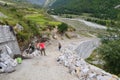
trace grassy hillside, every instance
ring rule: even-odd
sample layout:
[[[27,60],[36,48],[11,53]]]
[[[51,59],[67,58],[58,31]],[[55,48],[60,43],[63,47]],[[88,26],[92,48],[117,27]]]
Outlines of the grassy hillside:
[[[20,46],[22,46],[28,43],[29,41],[30,43],[30,41],[33,36],[37,36],[41,35],[41,31],[45,30],[49,27],[52,26],[50,27],[55,27],[57,25],[61,24],[61,23],[54,20],[48,15],[47,14],[45,11],[39,8],[35,9],[37,8],[33,8],[35,7],[29,4],[25,3],[23,4],[27,4],[25,6],[21,5],[23,6],[19,5],[19,2],[9,2],[15,5],[10,5],[6,4],[8,5],[4,4],[0,5],[0,12],[7,16],[8,17],[0,17],[0,24],[3,24],[1,25],[6,24],[12,26],[14,28],[16,24],[21,24],[19,25],[23,26],[24,30],[20,31],[19,31],[15,29],[16,33],[17,32],[16,36],[17,34],[18,43],[19,41]]]
[[[29,14],[25,16],[25,18],[34,22],[37,24],[41,25],[42,26],[47,25],[47,24],[56,26],[61,23],[59,22],[51,21],[50,17],[49,19],[48,16],[46,16],[42,14],[36,13],[38,14]]]

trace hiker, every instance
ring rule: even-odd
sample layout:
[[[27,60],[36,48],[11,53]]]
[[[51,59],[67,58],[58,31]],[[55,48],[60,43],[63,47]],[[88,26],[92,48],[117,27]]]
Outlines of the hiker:
[[[30,43],[29,48],[28,48],[30,55],[35,49],[35,48],[33,43]]]
[[[61,46],[62,47],[60,42],[59,41],[58,46],[59,52],[61,50]]]
[[[41,53],[42,56],[44,52],[44,56],[46,56],[45,49],[45,45],[44,41],[41,41],[39,45]]]

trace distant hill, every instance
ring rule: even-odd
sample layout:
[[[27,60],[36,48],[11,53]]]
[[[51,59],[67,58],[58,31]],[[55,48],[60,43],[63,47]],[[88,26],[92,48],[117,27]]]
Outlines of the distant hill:
[[[46,0],[46,2],[45,2],[43,7],[48,7],[52,5],[56,0]]]
[[[32,3],[33,4],[44,5],[44,3],[47,1],[45,0],[26,0]]]
[[[40,6],[47,7],[49,6],[55,1],[57,0],[26,0],[29,2],[33,4],[42,5]]]
[[[40,6],[45,4],[46,2],[47,1],[51,1],[53,0],[0,0],[1,1],[14,2],[29,2],[27,3],[31,2],[29,3],[40,5]]]
[[[75,14],[80,15],[82,13],[87,13],[94,14],[91,16],[100,17],[98,18],[103,18],[107,19],[108,18],[113,19],[117,17],[117,15],[119,12],[116,8],[115,10],[115,6],[119,5],[120,4],[120,0],[56,0],[50,8],[54,11],[49,12],[55,14],[65,14],[63,13],[68,14]]]

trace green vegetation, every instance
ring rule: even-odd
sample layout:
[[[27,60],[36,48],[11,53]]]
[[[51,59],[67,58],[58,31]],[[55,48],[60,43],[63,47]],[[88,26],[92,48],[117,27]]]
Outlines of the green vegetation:
[[[56,26],[61,24],[61,22],[58,22],[54,20],[42,9],[40,8],[42,7],[36,8],[34,8],[34,5],[30,5],[28,2],[28,4],[24,2],[20,1],[20,2],[19,4],[19,1],[18,1],[11,1],[7,0],[12,3],[12,2],[15,4],[13,5],[0,5],[0,12],[1,12],[8,17],[1,17],[0,20],[0,24],[6,24],[12,26],[14,29],[16,25],[17,24],[21,25],[24,29],[25,30],[20,31],[16,29],[14,30],[18,33],[16,34],[20,47],[21,47],[29,43],[32,37],[33,38],[34,36],[38,36],[39,37],[41,35],[42,31],[48,29],[48,27],[53,28]],[[23,4],[26,4],[24,7]],[[6,2],[8,1],[6,0],[5,0]],[[21,3],[21,6],[20,4]]]
[[[104,25],[106,25],[108,28],[107,32],[103,32],[99,30],[92,29],[81,27],[84,24],[77,23],[77,21],[74,22],[74,24],[72,22],[74,21],[66,21],[66,22],[71,24],[69,25],[73,25],[78,29],[79,26],[80,32],[80,34],[87,33],[89,34],[90,33],[95,35],[95,31],[96,32],[98,33],[100,38],[101,38],[102,44],[87,60],[88,62],[93,61],[98,61],[98,64],[95,64],[95,65],[100,67],[104,69],[105,70],[117,75],[120,75],[120,61],[119,63],[120,57],[120,45],[119,47],[120,41],[120,9],[115,7],[120,4],[120,0],[86,0],[56,0],[56,2],[49,8],[51,8],[48,12],[48,13],[53,14],[59,15],[60,16],[64,14],[68,14],[67,15],[63,17],[71,18],[75,15],[82,16],[85,20],[90,21]],[[73,16],[70,15],[72,14]],[[91,63],[93,64],[95,63]]]
[[[108,26],[109,24],[112,28],[116,23],[117,22],[112,20],[108,20],[96,19],[88,18],[84,20],[88,21],[93,22],[103,25]]]
[[[0,6],[0,11],[4,13],[6,16],[7,14],[7,18],[1,18],[1,23],[6,24],[13,26],[15,26],[17,23],[23,26],[24,28],[25,29],[21,32],[20,33],[24,35],[23,37],[25,37],[25,35],[23,34],[26,34],[26,36],[25,40],[28,40],[30,37],[31,36],[33,35],[31,33],[35,34],[39,33],[38,29],[36,29],[37,27],[36,28],[35,23],[29,22],[31,23],[27,24],[28,20],[26,19],[24,19],[25,12],[21,11],[23,9],[21,8],[18,9],[14,7],[8,7]]]
[[[115,74],[120,75],[120,67],[119,63],[120,65],[119,59],[120,61],[120,44],[119,46],[120,42],[120,30],[119,32],[120,28],[120,24],[119,26],[120,23],[119,20],[116,26],[114,26],[114,29],[108,29],[109,35],[106,35],[101,37],[102,43],[102,45],[98,48],[98,52],[100,56],[100,58],[102,58],[105,62],[104,66],[103,64],[105,70],[109,71],[110,72]],[[120,17],[118,17],[118,21],[120,18]]]
[[[63,24],[58,25],[58,30],[61,34],[65,33],[68,29],[68,25],[65,23],[61,23]]]
[[[62,23],[55,21],[54,21],[49,18],[46,16],[42,14],[29,14],[31,15],[26,15],[25,18],[27,18],[27,19],[32,21],[40,25],[52,25],[56,26]]]
[[[101,56],[102,54],[101,58],[104,60],[105,60],[106,63],[104,65],[104,69],[110,72],[118,75],[119,73],[120,75],[120,64],[119,66],[120,62],[120,44],[119,46],[120,42],[119,40],[115,41],[107,41],[107,43],[103,43],[99,48],[99,52]]]
[[[95,51],[95,56],[94,53],[86,60],[91,63],[94,64],[94,63],[91,62],[96,61],[100,60],[100,62],[104,61],[106,63],[100,64],[95,64],[96,66],[100,67],[109,72],[117,75],[120,76],[120,67],[119,63],[120,65],[119,59],[120,61],[120,44],[119,46],[120,42],[120,30],[119,32],[120,28],[120,21],[118,21],[116,24],[114,27],[115,28],[108,28],[108,30],[107,30],[109,34],[102,35],[98,36],[101,38],[102,45]],[[118,20],[120,19],[120,17],[118,17]]]
[[[117,17],[118,12],[119,14],[119,10],[115,9],[115,5],[116,6],[120,4],[120,0],[105,0],[107,1],[103,0],[56,0],[56,1],[51,7],[50,13],[55,14],[74,14],[81,15],[83,13],[89,13],[93,14],[90,16],[92,16],[104,19],[116,19]]]
[[[93,35],[96,36],[100,35],[101,41],[102,39],[102,45],[95,51],[94,52],[88,60],[89,61],[96,60],[96,61],[101,59],[105,61],[106,62],[102,64],[98,64],[95,66],[98,66],[112,73],[119,75],[120,73],[120,61],[119,63],[120,57],[120,45],[119,47],[120,41],[120,16],[119,9],[115,9],[115,5],[116,7],[119,3],[120,5],[120,0],[75,0],[58,0],[56,1],[48,12],[52,14],[58,14],[56,15],[66,14],[71,14],[64,17],[71,18],[73,18],[74,17],[70,15],[75,15],[84,17],[84,19],[104,25],[108,26],[109,30],[108,28],[107,32],[104,30],[96,29],[86,26],[78,21],[72,20],[63,20],[64,23],[59,22],[54,20],[47,14],[45,10],[41,9],[41,7],[37,5],[32,5],[23,0],[4,0],[0,6],[0,12],[1,12],[7,16],[8,17],[1,17],[0,20],[0,24],[6,24],[14,27],[17,24],[21,24],[19,25],[23,26],[24,30],[20,31],[16,29],[14,30],[18,33],[16,35],[20,46],[24,46],[24,45],[29,43],[32,37],[36,36],[40,36],[43,31],[44,33],[47,29],[51,30],[55,27],[58,26],[58,29],[61,34],[66,33],[64,32],[71,29],[69,28],[68,30],[68,26],[72,26],[77,30],[79,34],[81,34],[85,36],[89,36]],[[50,35],[49,31],[48,33],[47,31],[46,34]],[[69,35],[65,35],[69,38],[70,38]],[[93,58],[93,57],[97,57],[98,58]],[[102,35],[105,34],[105,36]],[[99,57],[96,56],[100,55],[99,56]]]

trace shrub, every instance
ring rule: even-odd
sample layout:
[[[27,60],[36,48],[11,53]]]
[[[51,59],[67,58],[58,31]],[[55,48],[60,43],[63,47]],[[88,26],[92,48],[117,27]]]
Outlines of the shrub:
[[[68,29],[68,25],[65,23],[61,23],[63,24],[58,25],[58,31],[62,34],[64,34]]]
[[[106,43],[102,44],[98,50],[103,60],[105,60],[105,62],[106,62],[104,66],[106,67],[104,67],[105,69],[106,70],[110,72],[115,74],[119,74],[120,70],[120,64],[119,66],[120,62],[120,45],[117,44],[120,44],[120,41],[119,40],[115,40],[113,41],[109,41]]]

